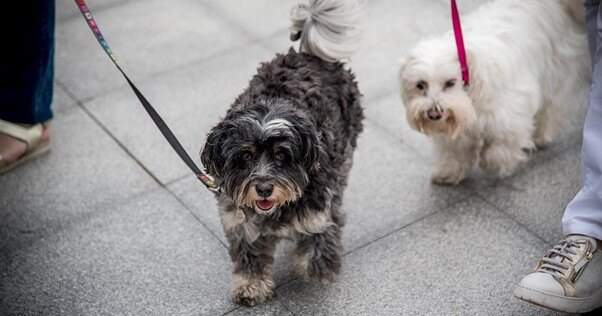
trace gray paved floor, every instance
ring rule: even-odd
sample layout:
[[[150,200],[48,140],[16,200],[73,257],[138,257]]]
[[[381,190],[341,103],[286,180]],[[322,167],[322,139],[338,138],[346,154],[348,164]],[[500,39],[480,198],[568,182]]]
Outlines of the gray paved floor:
[[[578,92],[566,127],[551,148],[535,154],[516,176],[498,182],[477,175],[456,188],[432,186],[427,179],[434,157],[427,138],[408,129],[396,87],[397,60],[419,39],[449,29],[448,0],[367,0],[364,45],[351,63],[365,96],[366,122],[345,200],[349,220],[344,233],[344,269],[340,282],[322,287],[297,280],[290,263],[291,243],[283,242],[278,250],[276,275],[276,298],[254,309],[238,307],[227,298],[231,269],[213,199],[188,172],[156,130],[90,33],[71,0],[58,0],[55,117],[52,154],[0,178],[0,314],[213,314],[370,314],[554,314],[514,299],[511,294],[512,285],[535,264],[536,259],[561,236],[560,221],[564,206],[578,190],[579,173],[580,129],[585,111],[585,91]],[[97,21],[124,66],[164,117],[192,156],[196,158],[205,134],[245,86],[259,63],[288,48],[287,14],[294,1],[89,0]],[[460,0],[462,12],[472,11],[482,0]]]

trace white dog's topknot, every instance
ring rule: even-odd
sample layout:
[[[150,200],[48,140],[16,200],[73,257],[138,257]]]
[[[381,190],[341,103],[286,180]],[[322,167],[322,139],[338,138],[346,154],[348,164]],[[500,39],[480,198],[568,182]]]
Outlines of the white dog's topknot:
[[[332,62],[350,57],[357,49],[359,45],[360,33],[358,27],[358,23],[360,12],[360,6],[356,0],[308,0],[309,4],[304,3],[300,3],[292,9],[291,14],[292,25],[291,28],[291,40],[301,39],[300,51],[317,56],[324,60]]]

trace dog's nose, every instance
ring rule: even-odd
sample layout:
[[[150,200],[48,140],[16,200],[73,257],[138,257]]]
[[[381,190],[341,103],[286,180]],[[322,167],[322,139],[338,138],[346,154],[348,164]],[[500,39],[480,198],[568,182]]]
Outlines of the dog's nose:
[[[427,111],[427,115],[429,119],[435,121],[440,120],[443,116],[443,110],[436,107],[432,107]]]
[[[255,188],[258,195],[264,198],[266,198],[270,196],[272,194],[274,187],[272,184],[266,183],[259,183],[261,184],[257,184]]]

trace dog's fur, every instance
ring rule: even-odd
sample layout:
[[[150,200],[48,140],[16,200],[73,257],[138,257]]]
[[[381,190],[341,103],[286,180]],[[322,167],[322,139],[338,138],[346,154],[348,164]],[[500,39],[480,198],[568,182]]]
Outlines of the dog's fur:
[[[234,265],[234,276],[231,292],[233,299],[238,303],[252,306],[273,296],[272,266],[274,250],[278,239],[285,238],[296,240],[294,260],[299,273],[307,279],[322,282],[331,282],[339,275],[341,267],[341,230],[344,224],[344,214],[341,204],[358,136],[362,129],[363,112],[360,103],[360,96],[353,74],[338,60],[349,55],[354,37],[349,22],[353,19],[355,6],[350,6],[348,0],[312,0],[309,6],[298,6],[293,12],[294,23],[292,37],[301,38],[301,52],[296,52],[291,48],[287,54],[278,54],[272,61],[263,63],[245,91],[237,98],[224,119],[211,130],[201,153],[201,159],[208,172],[222,188],[223,194],[217,195],[219,211],[224,231],[230,244],[229,252]],[[273,185],[273,192],[264,200],[258,188],[262,184]],[[268,201],[269,209],[260,208],[260,200]]]
[[[462,20],[470,77],[470,86],[464,90],[453,32],[448,32],[444,36],[419,42],[402,62],[400,77],[402,97],[406,109],[407,119],[413,128],[432,137],[438,156],[438,162],[432,173],[432,181],[439,184],[457,184],[478,166],[490,175],[504,177],[512,174],[520,163],[527,159],[527,151],[546,146],[553,140],[553,135],[560,127],[567,109],[574,106],[571,98],[588,71],[589,66],[586,37],[581,23],[583,8],[580,1],[564,0],[497,0],[483,5],[479,9]],[[443,115],[438,121],[436,115],[429,116],[429,112]]]

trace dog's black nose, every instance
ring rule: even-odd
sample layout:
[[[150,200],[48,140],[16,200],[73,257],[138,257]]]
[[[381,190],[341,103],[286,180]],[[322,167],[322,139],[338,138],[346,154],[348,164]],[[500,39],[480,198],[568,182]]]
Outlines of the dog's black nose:
[[[270,196],[272,194],[274,187],[272,184],[266,183],[259,183],[261,184],[257,184],[255,188],[258,195],[264,198],[266,198]]]
[[[436,108],[432,108],[427,111],[427,115],[429,119],[435,121],[439,120],[443,117],[443,113],[437,109]]]

